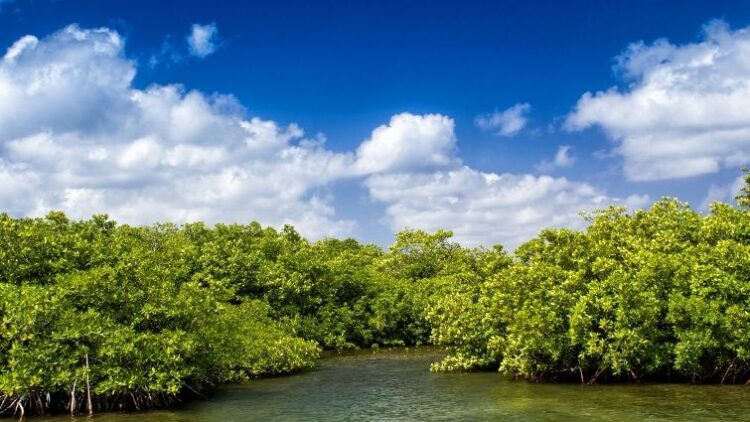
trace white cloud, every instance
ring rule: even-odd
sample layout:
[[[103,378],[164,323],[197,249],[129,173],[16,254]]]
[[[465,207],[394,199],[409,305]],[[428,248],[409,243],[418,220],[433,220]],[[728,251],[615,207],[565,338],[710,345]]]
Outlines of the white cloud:
[[[371,176],[366,182],[373,199],[387,204],[386,221],[394,230],[406,227],[430,230],[445,228],[453,230],[457,240],[468,245],[490,245],[499,242],[512,249],[532,237],[541,229],[547,227],[582,228],[585,224],[578,212],[607,206],[613,203],[640,205],[648,197],[633,197],[623,201],[608,197],[606,193],[588,184],[573,182],[566,179],[543,176],[485,173],[464,166],[452,170],[423,173],[400,173]]]
[[[187,41],[190,54],[199,58],[204,58],[214,53],[217,49],[218,35],[218,29],[215,23],[205,24],[207,25],[195,24],[192,25],[190,34],[187,37]]]
[[[354,154],[340,154],[325,150],[322,139],[305,140],[303,131],[295,125],[285,127],[260,118],[244,119],[241,106],[230,96],[208,95],[173,85],[136,89],[131,84],[135,71],[133,63],[124,57],[122,37],[108,29],[85,30],[72,25],[42,40],[26,36],[13,45],[0,62],[0,208],[20,215],[36,215],[58,208],[77,218],[85,218],[94,213],[107,212],[120,221],[139,224],[160,220],[187,221],[194,220],[246,222],[255,219],[274,226],[292,222],[309,237],[350,234],[355,222],[337,219],[329,197],[317,192],[331,181],[350,174]]]
[[[402,113],[392,117],[388,125],[382,125],[373,131],[370,138],[364,141],[357,150],[356,168],[362,174],[442,167],[459,163],[454,156],[456,139],[454,133],[454,121],[446,116],[435,114],[420,116],[407,113]]]
[[[12,163],[0,158],[0,199],[0,203],[3,207],[1,212],[9,212],[13,214],[24,214],[36,208],[35,195],[35,188],[39,183],[38,176],[25,165],[20,163]]]
[[[624,90],[613,88],[602,92],[583,94],[574,111],[567,117],[566,126],[569,130],[579,130],[598,125],[618,144],[616,152],[624,157],[625,176],[630,180],[655,180],[686,177],[716,172],[723,167],[736,167],[750,161],[750,82],[750,28],[731,31],[724,22],[716,21],[705,26],[703,40],[696,43],[675,45],[661,39],[648,46],[642,42],[633,44],[618,58],[618,69],[633,82]]]
[[[291,223],[309,237],[351,235],[356,222],[338,217],[329,191],[332,182],[351,178],[363,180],[373,200],[386,205],[385,221],[394,231],[407,226],[431,230],[442,228],[455,230],[458,240],[470,244],[504,243],[512,247],[535,234],[539,228],[549,226],[581,227],[578,211],[615,202],[631,203],[648,201],[641,196],[618,201],[592,185],[544,176],[483,173],[462,165],[457,154],[453,120],[445,115],[400,113],[378,128],[353,152],[334,152],[325,148],[324,137],[308,138],[297,124],[283,125],[256,117],[248,118],[235,97],[187,90],[179,85],[154,85],[144,90],[132,86],[136,66],[124,56],[124,42],[117,33],[105,28],[86,30],[73,25],[42,39],[24,37],[11,47],[0,62],[0,209],[19,215],[39,215],[53,209],[63,210],[75,219],[105,212],[120,222],[145,225],[156,221],[259,222],[275,226]],[[563,163],[570,159],[564,151],[559,161]]]
[[[496,110],[492,113],[476,117],[474,122],[477,127],[484,131],[491,132],[498,136],[504,136],[508,137],[516,134],[526,125],[527,121],[526,114],[530,113],[531,107],[529,103],[519,103],[503,111]]]
[[[6,52],[3,58],[4,61],[9,63],[14,61],[16,57],[28,48],[33,49],[38,43],[38,39],[35,37],[30,35],[26,35],[14,43]],[[0,0],[1,4],[3,0]]]
[[[389,124],[378,127],[358,148],[354,165],[355,173],[366,177],[364,184],[373,200],[387,205],[384,221],[393,231],[406,227],[429,230],[445,228],[453,230],[458,241],[468,245],[485,245],[501,243],[511,248],[532,237],[543,227],[564,227],[581,228],[586,224],[578,212],[617,203],[632,206],[640,206],[649,200],[647,196],[633,196],[624,200],[608,197],[606,193],[588,184],[572,182],[566,179],[542,176],[484,173],[463,165],[456,153],[456,140],[453,120],[443,115],[417,115],[403,113],[392,117]],[[569,153],[571,146],[560,146],[552,165],[562,167],[573,165],[574,158]]]
[[[544,173],[549,173],[559,168],[570,167],[575,163],[575,157],[569,154],[572,147],[567,145],[559,146],[554,158],[552,161],[546,160],[542,160],[536,167],[537,171]]]
[[[717,201],[732,203],[734,202],[734,198],[740,193],[742,188],[744,185],[744,176],[741,175],[727,185],[719,185],[713,184],[710,186],[706,196],[702,202],[699,208],[704,211],[709,210],[710,204]]]
[[[131,105],[129,86],[135,74],[133,64],[122,55],[123,41],[118,34],[106,29],[81,30],[75,26],[70,26],[41,42],[30,36],[23,37],[11,47],[0,62],[0,135],[4,139],[29,135],[29,127],[38,132],[48,130],[59,132],[82,129],[93,131],[98,127],[111,125],[124,116]]]

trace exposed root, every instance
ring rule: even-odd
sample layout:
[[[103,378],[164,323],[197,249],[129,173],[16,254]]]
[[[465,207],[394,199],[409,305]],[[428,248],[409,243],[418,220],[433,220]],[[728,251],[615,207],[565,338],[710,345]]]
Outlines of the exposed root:
[[[57,413],[68,412],[72,415],[78,415],[85,412],[91,415],[95,412],[114,411],[142,411],[151,409],[166,408],[172,407],[181,402],[179,394],[156,393],[143,390],[110,394],[94,394],[93,390],[87,393],[86,400],[80,400],[76,391],[67,392],[52,393],[44,391],[25,394],[16,396],[0,395],[0,416],[13,416],[22,419],[29,416],[40,416]],[[195,394],[205,398],[199,391],[193,390]]]

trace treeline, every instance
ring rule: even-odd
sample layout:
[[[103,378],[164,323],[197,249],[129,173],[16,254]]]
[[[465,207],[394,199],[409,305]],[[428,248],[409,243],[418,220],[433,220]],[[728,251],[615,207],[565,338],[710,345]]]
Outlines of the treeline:
[[[243,380],[255,376],[284,373],[313,366],[319,351],[315,342],[299,338],[272,317],[267,302],[238,296],[226,280],[211,277],[197,238],[204,232],[198,225],[182,228],[164,224],[144,229],[118,225],[102,216],[75,223],[58,212],[41,219],[13,219],[5,215],[0,216],[0,407],[1,413],[21,415],[66,410],[72,412],[117,409],[140,409],[169,406],[186,394],[201,394],[217,383]]]
[[[0,414],[40,414],[64,410],[72,413],[116,409],[138,410],[171,405],[188,396],[202,396],[217,384],[312,368],[321,349],[341,349],[388,345],[436,344],[447,348],[451,355],[433,366],[435,370],[497,369],[510,376],[529,379],[573,379],[591,383],[602,380],[672,379],[699,382],[745,382],[750,375],[750,198],[746,189],[737,207],[717,202],[706,216],[675,200],[663,199],[647,210],[630,213],[615,207],[590,214],[586,231],[545,230],[510,255],[501,248],[465,248],[450,240],[451,232],[402,231],[387,251],[349,239],[308,242],[289,226],[279,231],[252,223],[247,225],[161,224],[145,227],[121,226],[101,215],[85,221],[72,221],[57,211],[42,218],[14,218],[0,213]]]
[[[470,283],[476,284],[491,274],[496,258],[508,259],[502,252],[466,249],[448,241],[450,233],[401,232],[390,251],[348,240],[327,239],[311,244],[289,226],[279,231],[252,223],[247,225],[159,224],[147,227],[120,226],[103,215],[76,222],[55,211],[42,218],[15,218],[0,213],[0,414],[32,415],[64,411],[75,413],[122,409],[133,410],[170,406],[189,396],[202,396],[218,383],[241,381],[260,376],[283,374],[313,367],[321,349],[429,344],[431,331],[424,310],[434,295],[463,281],[449,278],[454,271],[475,274]]]
[[[434,343],[449,347],[451,355],[433,367],[437,370],[497,369],[510,376],[528,379],[574,379],[586,384],[603,380],[685,380],[695,382],[750,383],[750,187],[750,173],[745,171],[746,186],[737,200],[739,207],[719,202],[713,203],[707,216],[691,210],[687,204],[665,198],[646,210],[629,213],[615,207],[587,215],[590,225],[582,232],[567,230],[546,230],[516,250],[513,261],[471,289],[438,298],[426,308]]]

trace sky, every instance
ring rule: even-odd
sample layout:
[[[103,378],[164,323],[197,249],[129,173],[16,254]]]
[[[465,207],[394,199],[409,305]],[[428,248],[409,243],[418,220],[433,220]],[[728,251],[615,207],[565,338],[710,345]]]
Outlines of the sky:
[[[15,216],[39,216],[58,209],[79,220],[102,212],[123,223],[181,222],[291,224],[309,238],[350,237],[387,246],[399,229],[452,230],[457,241],[470,246],[501,243],[511,250],[545,227],[585,228],[580,212],[615,205],[637,210],[665,196],[678,197],[704,213],[714,200],[730,201],[740,186],[739,168],[750,163],[750,0],[713,2],[629,1],[411,1],[245,1],[135,1],[0,0],[0,210]]]

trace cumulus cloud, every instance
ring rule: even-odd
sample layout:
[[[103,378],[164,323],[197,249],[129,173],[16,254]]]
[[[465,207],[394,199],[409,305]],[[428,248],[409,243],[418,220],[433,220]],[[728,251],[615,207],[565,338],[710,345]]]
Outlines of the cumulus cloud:
[[[537,171],[543,173],[549,173],[559,168],[570,167],[575,163],[575,157],[570,154],[571,146],[567,145],[562,146],[559,146],[553,160],[543,160],[538,164],[536,166]]]
[[[205,24],[207,25],[196,24],[192,24],[191,31],[187,37],[187,41],[190,54],[199,58],[204,58],[214,53],[217,49],[218,35],[218,29],[216,23]]]
[[[750,27],[732,31],[724,22],[714,21],[705,26],[702,41],[677,46],[663,39],[650,44],[638,43],[630,45],[618,58],[617,68],[630,83],[625,89],[610,88],[606,91],[584,94],[565,122],[568,130],[580,130],[593,126],[601,127],[617,144],[615,151],[623,157],[625,174],[628,179],[637,181],[679,178],[717,172],[723,167],[735,167],[750,162],[750,86]]]
[[[579,215],[579,211],[600,208],[614,203],[641,207],[648,197],[631,197],[624,201],[607,196],[605,192],[590,185],[547,176],[483,173],[465,166],[453,170],[424,173],[410,173],[374,175],[365,182],[373,198],[387,204],[386,221],[394,230],[404,227],[432,230],[447,228],[453,230],[457,240],[468,245],[490,245],[499,242],[512,249],[532,237],[542,228],[551,227],[583,228],[585,222]]]
[[[118,220],[131,223],[149,223],[160,220],[248,221],[256,219],[273,226],[291,222],[312,237],[350,234],[355,222],[336,218],[330,199],[318,189],[351,172],[352,154],[338,154],[325,149],[323,139],[308,139],[297,125],[284,126],[258,118],[245,119],[242,107],[230,96],[188,91],[179,85],[153,86],[142,91],[131,86],[136,67],[123,55],[123,39],[115,32],[104,28],[86,30],[72,25],[46,38],[24,37],[8,49],[0,64],[0,158],[0,207],[16,214],[37,215],[58,208],[79,219],[105,211]]]
[[[379,127],[359,148],[355,165],[358,174],[367,174],[364,183],[372,200],[387,206],[383,222],[395,231],[406,227],[431,231],[448,228],[454,232],[455,239],[466,245],[488,245],[500,243],[511,249],[537,234],[540,229],[548,227],[582,228],[586,224],[579,212],[616,204],[637,208],[645,206],[651,199],[646,195],[634,195],[624,199],[610,197],[604,191],[586,183],[574,182],[564,178],[503,173],[481,172],[463,164],[456,154],[453,120],[437,115],[418,116],[403,114],[394,116],[389,125]],[[557,166],[571,166],[574,159],[568,153],[570,146],[562,146],[554,158]]]
[[[356,166],[358,171],[362,174],[381,172],[441,167],[458,163],[454,155],[456,140],[454,133],[454,123],[453,119],[437,114],[431,114],[420,116],[407,113],[402,113],[392,117],[389,124],[380,126],[373,131],[371,137],[363,142],[358,148]]]
[[[530,113],[531,107],[529,103],[519,103],[503,111],[496,110],[492,113],[475,117],[474,124],[484,131],[493,133],[498,136],[502,136],[509,137],[515,135],[523,129],[527,122],[526,114]]]
[[[16,215],[40,215],[57,208],[77,219],[104,212],[121,222],[141,224],[163,221],[247,222],[253,220],[276,226],[291,222],[310,238],[351,235],[356,222],[338,217],[329,189],[333,181],[361,179],[373,200],[387,207],[383,222],[396,231],[406,226],[430,230],[445,228],[454,230],[458,240],[467,244],[503,243],[512,247],[548,226],[581,227],[578,211],[614,203],[644,203],[648,198],[635,197],[620,201],[593,186],[560,178],[480,172],[464,165],[457,154],[454,121],[445,115],[400,113],[378,128],[352,152],[335,152],[326,148],[323,136],[306,137],[303,129],[295,124],[284,125],[257,117],[249,117],[234,97],[188,90],[179,85],[154,85],[145,89],[134,88],[135,64],[124,56],[124,40],[110,29],[82,29],[74,25],[41,39],[25,36],[8,48],[0,63],[0,208]],[[565,150],[559,161],[570,160]]]

